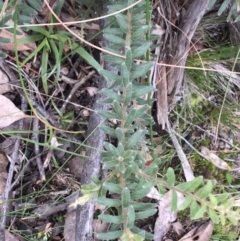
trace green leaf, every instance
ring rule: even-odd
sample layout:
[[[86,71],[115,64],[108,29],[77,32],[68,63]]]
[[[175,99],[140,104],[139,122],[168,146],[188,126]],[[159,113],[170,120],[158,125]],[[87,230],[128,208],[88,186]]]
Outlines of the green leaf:
[[[36,15],[37,13],[38,12],[34,9],[25,4],[21,3],[18,4],[18,9],[23,13],[27,14],[28,15]]]
[[[96,237],[101,240],[113,240],[117,239],[123,234],[123,230],[119,230],[121,231],[109,231],[106,233],[100,233],[96,234]]]
[[[117,27],[118,28],[110,27],[112,28],[107,28],[103,30],[103,33],[108,33],[116,35],[123,35],[123,33],[121,29]],[[114,21],[111,22],[114,23]]]
[[[117,157],[121,156],[118,150],[115,146],[108,142],[104,142],[104,144],[103,145],[105,149],[113,154],[113,155]]]
[[[97,100],[97,103],[104,105],[107,104],[112,104],[112,99],[111,98],[107,98],[103,100]]]
[[[144,105],[144,106],[137,110],[136,113],[136,118],[139,118],[151,108],[149,105]]]
[[[100,188],[100,186],[98,186],[91,184],[85,184],[87,185],[82,185],[81,190],[82,194],[86,194],[94,192],[97,192]]]
[[[175,212],[177,209],[177,203],[178,199],[177,194],[175,190],[172,190],[171,206],[171,211]]]
[[[193,192],[203,183],[203,178],[202,176],[198,176],[198,177],[191,181],[179,184],[178,186],[177,184],[177,188],[178,188],[184,191]]]
[[[220,215],[220,222],[223,227],[226,223],[226,218],[222,215]]]
[[[237,4],[238,3],[234,2],[231,7],[227,17],[226,22],[229,22],[231,20],[232,14],[233,14],[236,9],[237,11]]]
[[[218,14],[218,16],[222,15],[222,14],[228,7],[230,3],[230,0],[225,0],[220,7],[217,14]]]
[[[196,201],[194,200],[193,200],[190,206],[190,215],[191,219],[194,217],[200,208]]]
[[[157,212],[157,209],[153,208],[155,209],[149,209],[144,211],[136,212],[135,214],[135,218],[136,220],[141,219],[143,219],[149,217],[153,215]]]
[[[96,112],[100,115],[101,115],[106,118],[111,119],[118,119],[118,115],[115,113],[110,112],[108,111],[99,110]]]
[[[104,88],[103,90],[102,88],[102,93],[104,93],[107,97],[112,99],[113,100],[117,100],[115,101],[121,102],[122,100],[121,101],[121,96],[120,96],[115,92],[111,90]]]
[[[122,65],[120,64],[124,63],[124,59],[120,57],[109,55],[105,55],[101,58],[104,58],[102,59],[112,64]]]
[[[106,222],[110,223],[108,222],[115,224],[119,224],[123,223],[123,217],[121,216],[116,216],[104,214],[100,214],[98,217],[99,219],[105,222]]]
[[[167,183],[170,185],[174,185],[175,181],[175,174],[173,168],[170,167],[170,169],[169,167],[166,174],[167,178]]]
[[[144,197],[150,192],[150,188],[146,188],[148,189],[142,189],[138,191],[136,191],[132,193],[131,194],[131,198],[132,200],[136,200],[140,199]]]
[[[115,111],[118,116],[118,119],[122,119],[123,117],[123,112],[121,107],[118,101],[114,100],[113,105]]]
[[[44,27],[34,26],[29,26],[29,29],[38,33],[40,33],[46,37],[50,37],[50,32],[43,28]]]
[[[0,57],[2,58],[6,58],[7,56],[5,53],[0,50]]]
[[[139,130],[135,132],[127,141],[127,142],[125,146],[126,149],[130,149],[131,148],[135,145],[136,145],[138,141],[140,141],[142,136],[147,132],[143,130]]]
[[[125,63],[122,63],[121,68],[121,73],[123,86],[125,87],[129,84],[129,80],[130,74],[128,69]]]
[[[135,211],[133,206],[131,204],[127,209],[127,226],[129,229],[133,227],[134,226],[135,218]]]
[[[124,164],[125,162],[128,166],[131,162],[132,165],[132,161],[133,162],[135,158],[133,157],[128,157],[130,158],[125,158],[124,160]]]
[[[184,210],[190,205],[193,200],[191,196],[187,196],[183,202],[182,202],[178,208],[179,211]]]
[[[140,26],[132,35],[132,40],[137,39],[138,39],[142,36],[146,34],[149,28],[149,26],[147,25],[142,25],[144,26]],[[146,51],[150,48],[151,44],[149,43],[147,43],[148,46]],[[146,53],[145,51],[143,54],[139,56],[140,57]],[[141,47],[146,45],[147,44],[142,44]],[[137,58],[138,58],[138,57],[134,57]]]
[[[130,79],[136,79],[140,77],[145,77],[148,71],[150,71],[151,67],[153,66],[153,62],[146,62],[148,63],[139,64],[135,69],[130,76]]]
[[[117,127],[115,131],[117,137],[119,141],[120,142],[124,142],[125,138],[125,134],[123,128]]]
[[[116,136],[115,131],[116,130],[108,126],[102,124],[101,126],[100,124],[100,129],[105,132],[105,133],[109,135]]]
[[[0,37],[0,42],[3,43],[10,43],[12,41],[8,38],[2,37]]]
[[[126,158],[133,157],[134,156],[135,158],[136,154],[135,152],[131,150],[127,150],[123,155],[124,160]]]
[[[149,182],[144,183],[142,186],[143,189],[150,188],[151,189],[154,185],[155,187],[155,182],[151,181],[147,181]]]
[[[230,194],[231,193],[223,193],[221,194],[215,195],[216,198],[218,203],[221,203],[225,201],[229,198]]]
[[[132,202],[131,204],[134,208],[136,210],[144,210],[156,208],[159,206],[155,203],[150,203],[136,202]]]
[[[126,58],[125,61],[126,67],[128,68],[129,72],[132,66],[133,61],[131,48],[127,47],[125,47]]]
[[[140,97],[144,95],[154,91],[156,90],[154,86],[142,86],[140,90],[134,91],[132,95],[132,98],[135,98]]]
[[[211,0],[209,4],[207,9],[209,10],[213,7],[217,0]]]
[[[17,42],[20,44],[26,44],[42,40],[44,39],[44,36],[40,34],[36,35],[32,35],[27,37],[22,38]]]
[[[218,224],[219,222],[219,218],[215,211],[216,210],[214,210],[210,208],[208,210],[208,214],[210,218],[211,218],[214,223]]]
[[[125,180],[126,179],[129,178],[132,173],[135,173],[136,169],[133,168],[135,167],[131,164],[129,165],[127,165],[124,175]]]
[[[84,195],[78,198],[72,203],[71,202],[70,207],[75,207],[75,208],[79,205],[81,206],[85,204],[87,202],[93,199],[94,195],[94,193],[87,193],[89,194],[84,194]]]
[[[47,47],[45,45],[42,52],[42,57],[41,61],[42,59],[41,71],[41,75],[43,86],[43,87],[45,94],[48,94],[48,75],[47,77],[48,65],[49,60],[48,56],[49,56]]]
[[[103,76],[107,79],[111,81],[113,80],[121,82],[122,80],[122,78],[118,75],[117,75],[112,72],[102,69],[99,71],[99,74]]]
[[[229,216],[227,217],[230,222],[234,225],[238,225],[238,220],[233,216],[231,217]]]
[[[111,169],[115,167],[119,164],[119,161],[117,160],[105,161],[107,160],[102,160],[102,161],[104,165],[103,164],[104,169]]]
[[[139,58],[145,55],[145,53],[149,50],[152,43],[146,43],[142,45],[137,48],[134,49],[132,54],[132,58],[134,59]],[[150,64],[146,66],[149,66],[148,69],[149,70],[153,65],[153,63],[151,63],[151,66]],[[147,71],[142,75],[141,76],[145,75]],[[146,63],[145,64],[141,64],[141,65],[145,65]]]
[[[108,88],[110,89],[119,88],[121,85],[122,87],[122,78],[119,80],[117,80],[112,83]]]
[[[130,113],[128,115],[126,120],[124,124],[124,128],[127,128],[132,124],[136,117],[137,110],[132,108],[130,111]]]
[[[96,202],[99,204],[104,205],[108,207],[117,207],[121,206],[121,201],[116,199],[106,198],[102,197],[98,197],[97,199],[96,197]]]
[[[59,79],[61,68],[61,61],[62,57],[60,51],[58,49],[57,45],[56,45],[54,40],[53,39],[49,39],[49,43],[54,54],[55,60],[55,65],[53,65],[52,69],[51,67],[51,71],[48,75],[47,78],[49,79],[51,75],[55,73],[55,77],[56,81],[56,83]]]
[[[198,219],[203,217],[204,215],[204,214],[207,210],[206,206],[202,204],[202,206],[200,208],[195,214],[192,218],[194,219]]]
[[[130,102],[132,98],[132,83],[131,82],[129,83],[128,84],[125,89],[126,93],[124,97],[123,96],[124,100],[124,105],[127,106]]]
[[[27,0],[27,1],[31,7],[33,7],[36,11],[40,12],[42,9],[42,1],[40,0]]]
[[[105,39],[115,44],[122,45],[124,46],[125,44],[125,39],[122,38],[118,36],[107,33],[106,33],[103,35],[104,39]]]
[[[93,56],[89,54],[86,50],[78,45],[79,44],[73,43],[71,46],[71,50],[77,53],[84,59],[99,72],[99,71],[103,69],[101,65],[93,58]]]
[[[122,204],[124,208],[129,207],[131,199],[130,192],[130,190],[126,187],[125,187],[122,192]]]
[[[115,17],[118,24],[123,32],[126,33],[128,32],[127,19],[125,15],[120,13],[121,14],[117,14]]]
[[[121,162],[120,162],[116,165],[115,169],[116,171],[121,173],[124,174],[126,170],[126,168],[125,163]]]
[[[153,234],[144,230],[141,229],[135,226],[132,228],[131,227],[131,231],[138,234],[139,235],[143,238],[144,238],[145,241],[148,240],[153,240],[154,238]]]
[[[154,163],[153,163],[148,167],[146,167],[148,168],[144,170],[145,173],[151,176],[154,176],[158,173],[159,169],[158,165],[157,165]]]
[[[117,147],[121,155],[124,155],[124,151],[125,152],[123,144],[120,142],[118,143],[118,147]]]
[[[9,20],[13,18],[12,14],[9,14],[5,16],[1,19],[0,24],[1,27],[6,24]]]
[[[103,187],[111,192],[119,194],[123,193],[122,192],[122,188],[117,184],[108,182],[104,182],[103,185]]]
[[[66,0],[58,0],[57,5],[55,5],[55,7],[54,11],[58,17],[59,14],[60,15],[63,5],[65,1]]]
[[[210,201],[212,204],[212,205],[216,206],[218,203],[217,199],[213,194],[209,193],[209,197]]]
[[[212,190],[214,186],[214,184],[212,180],[208,180],[206,185],[199,189],[196,193],[196,195],[203,199],[207,198],[209,194]]]

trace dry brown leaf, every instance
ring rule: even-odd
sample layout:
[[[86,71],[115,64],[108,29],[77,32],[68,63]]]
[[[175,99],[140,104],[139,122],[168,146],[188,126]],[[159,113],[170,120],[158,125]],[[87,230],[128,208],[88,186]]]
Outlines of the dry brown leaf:
[[[27,116],[13,104],[9,99],[2,95],[0,95],[0,104],[1,108],[0,117],[0,128],[4,128],[4,127],[8,126],[14,122],[23,118]]]
[[[68,163],[69,168],[71,173],[74,174],[75,177],[79,180],[81,180],[81,175],[83,168],[85,161],[86,163],[86,158],[78,157],[80,156],[76,156],[72,158]]]
[[[184,229],[181,223],[177,221],[176,223],[175,221],[172,225],[173,229],[177,234],[180,238],[184,233]]]
[[[154,240],[162,240],[163,238],[169,230],[169,229],[171,226],[172,222],[173,222],[176,220],[177,216],[177,212],[173,212],[171,209],[172,191],[168,191],[163,197],[159,202],[158,211],[158,216],[155,223],[154,232]],[[178,207],[185,199],[182,193],[177,192],[177,198],[178,196],[177,205]]]
[[[224,161],[206,147],[202,146],[201,148],[201,152],[205,159],[209,161],[215,166],[220,169],[225,170],[231,170],[230,166]]]
[[[94,87],[86,87],[85,89],[87,90],[90,96],[93,96],[97,94],[98,88]]]
[[[108,228],[109,228],[110,224],[106,222],[102,222],[104,221],[94,219],[93,221],[93,225],[94,233],[103,233],[107,232]],[[101,241],[101,240],[97,238],[94,235],[94,241]]]
[[[212,235],[213,229],[213,222],[211,220],[206,223],[201,225],[200,226],[193,229],[183,237],[178,241],[209,241]]]
[[[8,29],[2,29],[1,33],[1,37],[2,37],[6,38],[10,40],[10,43],[1,43],[0,41],[0,47],[5,50],[12,51],[14,51],[14,34],[8,31],[6,30]],[[34,50],[36,49],[36,45],[33,41],[32,43],[24,44],[17,44],[17,51],[21,51]],[[17,35],[16,38],[19,41],[27,37],[27,34],[18,29],[18,31],[22,33],[21,35]]]
[[[44,1],[43,0],[43,5],[42,10],[40,14],[40,15],[45,17],[49,15],[50,11],[48,7]],[[50,7],[52,7],[56,4],[57,0],[48,0],[48,3]]]
[[[18,241],[21,240],[12,234],[7,230],[5,230],[5,241]]]
[[[9,79],[7,75],[0,69],[0,94],[3,94],[8,92],[11,91],[11,86],[9,84]]]

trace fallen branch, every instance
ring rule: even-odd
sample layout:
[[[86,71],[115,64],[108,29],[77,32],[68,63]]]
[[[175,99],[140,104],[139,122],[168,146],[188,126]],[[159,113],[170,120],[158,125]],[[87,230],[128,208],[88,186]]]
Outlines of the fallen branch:
[[[106,134],[99,128],[99,124],[103,123],[105,120],[104,118],[96,113],[96,111],[101,110],[109,110],[110,104],[101,105],[97,103],[100,100],[105,99],[104,94],[98,93],[96,97],[96,101],[93,109],[95,110],[91,115],[88,126],[88,131],[89,137],[86,144],[95,148],[88,148],[86,151],[87,160],[84,165],[83,171],[81,176],[82,184],[88,184],[92,182],[91,177],[100,177],[100,162],[101,164],[100,156],[100,152],[103,148],[103,144],[106,138]],[[77,211],[75,231],[76,232],[75,237],[76,241],[93,241],[93,218],[95,202],[93,201],[89,201],[81,207],[79,206],[77,207]],[[112,67],[109,63],[105,63],[103,68],[117,74],[117,69]],[[104,78],[100,76],[99,85],[99,90],[100,90],[106,87],[106,82]],[[103,38],[102,47],[105,48],[109,46],[109,42]],[[101,23],[101,27],[102,29],[109,24],[105,18]],[[103,2],[103,12],[107,12],[107,4]]]

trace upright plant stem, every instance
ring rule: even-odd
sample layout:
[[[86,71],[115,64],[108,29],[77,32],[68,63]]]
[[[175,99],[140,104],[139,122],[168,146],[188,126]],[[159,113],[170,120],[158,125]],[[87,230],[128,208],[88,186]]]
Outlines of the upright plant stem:
[[[151,15],[150,14],[150,0],[146,0],[146,25],[150,26]],[[153,145],[153,125],[150,121],[149,131],[151,143],[152,147]],[[151,85],[150,72],[150,70],[147,75],[147,79],[148,85]],[[146,53],[146,61],[149,61],[150,59],[150,53],[149,49]],[[149,93],[148,96],[148,103],[151,107],[152,100],[151,99],[151,93]],[[146,34],[146,40],[148,41],[150,37],[150,30],[148,30]],[[148,111],[150,112],[149,114],[151,115],[151,110]]]

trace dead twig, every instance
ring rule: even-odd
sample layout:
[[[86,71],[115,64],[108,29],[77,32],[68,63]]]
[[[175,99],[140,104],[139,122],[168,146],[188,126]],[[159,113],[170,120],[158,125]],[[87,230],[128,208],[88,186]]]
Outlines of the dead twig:
[[[63,113],[65,112],[65,110],[66,106],[71,99],[74,94],[79,88],[81,86],[89,79],[95,74],[95,71],[91,71],[87,76],[85,76],[80,80],[76,83],[75,84],[67,98],[64,103],[60,110],[62,114]]]
[[[181,163],[184,173],[186,180],[189,181],[193,180],[195,178],[189,163],[185,154],[180,144],[179,143],[177,138],[169,122],[167,122],[167,130],[170,135],[170,137],[177,153],[179,158],[181,162]]]
[[[39,140],[39,119],[35,118],[33,121],[33,130],[32,139],[34,142],[34,150],[36,158],[36,160],[40,176],[40,180],[43,181],[47,180],[46,179],[44,168],[42,164],[41,157],[39,154],[39,144],[38,146]]]
[[[20,145],[21,139],[19,138],[15,141],[13,152],[11,156],[11,161],[7,179],[5,191],[3,195],[3,203],[1,211],[0,226],[0,239],[1,241],[5,241],[5,228],[7,220],[7,216],[9,207],[9,199],[12,185],[11,185],[13,178],[15,170],[15,166],[18,158],[18,153]],[[21,108],[23,112],[25,112],[27,108],[27,103],[25,98],[21,97]],[[20,130],[23,129],[23,120],[22,118],[19,122],[19,128]]]

